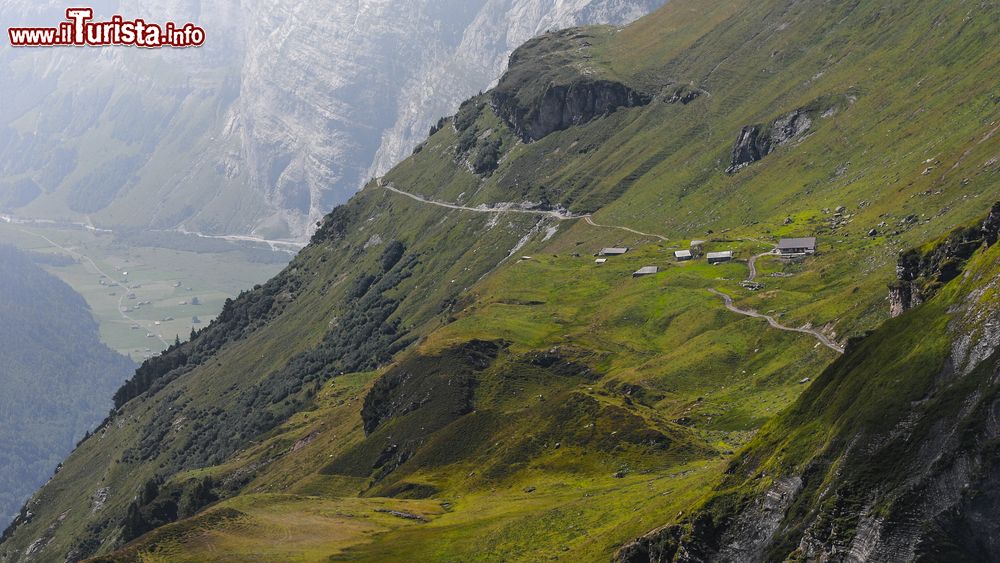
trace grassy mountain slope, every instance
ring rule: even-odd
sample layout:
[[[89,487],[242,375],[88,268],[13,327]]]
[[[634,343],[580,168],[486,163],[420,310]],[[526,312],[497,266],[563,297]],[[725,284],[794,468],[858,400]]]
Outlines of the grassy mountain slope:
[[[998,27],[995,4],[767,2],[675,2],[625,30],[602,28],[556,33],[526,46],[496,90],[470,100],[406,161],[329,216],[311,244],[281,276],[235,300],[211,327],[142,369],[117,413],[70,457],[63,472],[29,502],[27,515],[4,537],[0,558],[109,556],[112,560],[207,560],[228,557],[485,560],[563,558],[606,561],[621,543],[674,520],[723,480],[726,463],[764,425],[793,402],[837,355],[808,335],[772,330],[762,321],[729,313],[710,287],[735,296],[738,306],[770,313],[789,327],[811,326],[838,340],[872,329],[888,317],[886,296],[899,250],[921,245],[979,217],[999,195],[996,96],[985,77],[998,67],[990,42]],[[770,249],[779,235],[819,235],[821,254],[800,261],[759,260],[761,291],[743,289],[746,264],[672,263],[673,251],[699,239],[705,251],[733,249],[741,261]],[[770,140],[769,153],[732,174],[734,146],[747,128]],[[597,267],[591,254],[608,245],[632,246],[633,252]],[[524,143],[518,118],[545,124]],[[658,264],[660,275],[633,280],[633,270]],[[523,213],[525,201],[554,212],[548,215]],[[99,510],[90,499],[102,487],[110,492]],[[568,219],[565,211],[594,217]]]
[[[979,249],[961,276],[945,286],[933,300],[889,322],[830,366],[792,407],[765,426],[750,446],[732,461],[716,493],[680,525],[656,532],[623,550],[622,561],[662,561],[700,559],[730,560],[740,553],[753,559],[788,560],[853,557],[864,560],[985,561],[998,557],[994,519],[996,509],[995,466],[998,354],[996,291],[1000,278],[1000,246]]]
[[[0,519],[9,523],[25,498],[44,482],[77,441],[93,428],[110,407],[110,394],[134,368],[133,363],[105,346],[99,341],[96,324],[87,305],[79,295],[32,261],[32,257],[0,244],[0,470]]]

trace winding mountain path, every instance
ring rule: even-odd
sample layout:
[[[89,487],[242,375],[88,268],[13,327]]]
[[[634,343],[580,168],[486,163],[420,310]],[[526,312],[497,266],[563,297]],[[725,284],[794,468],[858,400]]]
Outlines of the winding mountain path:
[[[381,188],[422,203],[450,209],[482,213],[498,214],[503,213],[515,213],[546,216],[560,221],[583,220],[589,225],[596,227],[620,230],[641,236],[656,238],[662,241],[668,241],[667,237],[652,233],[648,233],[622,226],[600,224],[594,221],[591,214],[576,214],[551,210],[523,209],[512,203],[491,207],[483,205],[476,207],[465,206],[432,200],[419,195],[400,190],[387,183],[378,183]]]
[[[588,224],[595,227],[621,230],[642,236],[656,238],[665,242],[669,240],[665,237],[657,234],[647,233],[626,227],[620,226],[599,224],[593,221],[591,215],[587,215],[582,217],[586,222]]]
[[[483,206],[471,207],[431,200],[421,196],[400,190],[387,183],[379,182],[380,187],[418,202],[445,208],[472,212],[496,214],[509,212],[545,216],[561,221],[582,219],[588,224],[595,227],[617,229],[639,235],[667,241],[666,237],[660,235],[642,232],[628,227],[611,225],[604,225],[594,222],[591,214],[577,215],[555,211],[532,210],[520,208],[513,203],[494,207]],[[732,297],[713,288],[710,292],[723,298],[727,309],[740,315],[767,320],[770,326],[778,330],[806,334],[815,338],[826,347],[843,355],[844,349],[821,332],[811,329],[788,327],[777,322],[773,317],[736,307]],[[756,266],[757,259],[773,254],[774,250],[753,256],[749,262],[750,273],[747,281],[752,281],[759,275]]]
[[[843,354],[846,350],[824,334],[816,330],[788,327],[777,322],[773,317],[761,314],[754,311],[741,309],[735,306],[732,297],[713,288],[708,291],[723,298],[727,309],[735,313],[753,318],[766,319],[770,326],[776,329],[789,332],[793,332],[810,335],[817,339],[825,346],[838,353]],[[775,250],[752,256],[748,263],[749,271],[747,282],[753,282],[759,273],[756,267],[757,261],[761,258],[775,254]]]
[[[840,354],[844,353],[845,349],[837,344],[824,334],[816,330],[790,327],[778,323],[773,317],[755,312],[751,310],[746,310],[736,307],[732,297],[713,288],[708,291],[718,296],[723,298],[726,308],[732,312],[749,317],[767,320],[770,326],[776,329],[784,331],[810,335],[816,339],[822,344],[828,348]]]
[[[751,282],[754,281],[758,274],[756,267],[756,262],[761,258],[768,256],[774,255],[775,251],[771,251],[767,252],[756,255],[751,258],[748,263],[749,270],[749,274],[747,280]]]
[[[484,205],[477,207],[471,207],[437,201],[397,189],[390,184],[378,184],[384,189],[422,203],[450,209],[489,214],[514,213],[544,216],[561,221],[566,221],[586,218],[590,215],[577,215],[551,210],[523,209],[512,203],[491,207]]]

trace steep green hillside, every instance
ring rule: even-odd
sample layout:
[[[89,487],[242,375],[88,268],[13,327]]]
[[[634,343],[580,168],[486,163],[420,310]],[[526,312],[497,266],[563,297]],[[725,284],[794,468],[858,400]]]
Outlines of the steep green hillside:
[[[22,502],[48,478],[75,444],[101,420],[111,406],[110,395],[135,367],[133,363],[104,346],[98,339],[97,326],[84,300],[69,287],[34,263],[33,258],[41,260],[43,256],[30,256],[0,244],[0,518],[6,526],[14,517]]]
[[[996,512],[1000,503],[996,489],[998,386],[1000,372],[997,289],[1000,285],[1000,245],[980,248],[962,273],[931,301],[887,323],[830,366],[791,408],[766,425],[750,446],[730,463],[725,480],[703,506],[676,526],[660,530],[626,547],[620,555],[621,561],[730,560],[740,554],[754,560],[810,560],[853,556],[861,560],[990,561],[1000,557]],[[1000,217],[1000,204],[994,210],[994,222]]]
[[[145,364],[117,397],[119,409],[66,462],[65,469],[33,498],[0,547],[0,560],[101,556],[111,560],[330,559],[390,560],[609,559],[621,544],[675,520],[725,481],[727,462],[840,355],[816,336],[842,343],[884,323],[899,250],[921,246],[979,218],[1000,195],[996,86],[980,77],[995,75],[998,8],[992,3],[906,2],[677,1],[623,31],[603,28],[554,33],[525,45],[496,89],[471,100],[438,127],[413,156],[329,216],[311,243],[280,276],[232,301],[217,321],[186,343]],[[747,284],[747,260],[769,251],[780,236],[819,236],[820,254],[795,260],[755,258],[755,284]],[[696,253],[734,250],[738,261],[712,266],[704,260],[674,263],[673,252],[695,243]],[[765,313],[784,330],[730,310],[712,289],[734,297],[736,310]],[[633,250],[597,265],[592,254],[611,245]],[[660,267],[655,276],[632,278],[643,266]],[[91,502],[97,490],[109,491],[100,507]]]

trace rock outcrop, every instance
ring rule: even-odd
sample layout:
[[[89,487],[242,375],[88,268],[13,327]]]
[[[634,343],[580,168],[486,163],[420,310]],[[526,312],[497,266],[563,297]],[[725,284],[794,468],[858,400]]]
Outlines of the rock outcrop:
[[[901,254],[897,264],[897,279],[889,287],[890,315],[894,318],[930,299],[943,284],[955,278],[961,271],[966,261],[983,245],[992,246],[1000,237],[1000,202],[997,202],[981,225],[965,228],[956,229],[928,252],[922,253],[917,250],[911,250]]]
[[[536,141],[554,132],[583,124],[621,109],[647,105],[654,97],[607,76],[593,60],[592,46],[600,32],[586,29],[571,29],[548,34],[528,42],[512,54],[509,69],[492,92],[490,102],[494,112],[525,142]]]
[[[991,246],[997,242],[1000,237],[1000,202],[997,202],[993,207],[983,224],[984,238],[987,245]]]
[[[515,132],[525,142],[536,141],[552,133],[586,123],[620,109],[647,105],[653,98],[647,94],[641,93],[621,83],[604,80],[584,80],[562,85],[550,85],[539,97],[526,104],[518,101],[517,97],[500,90],[493,93],[492,100],[494,110]]]
[[[702,91],[683,86],[674,89],[670,94],[665,97],[665,102],[669,104],[675,104],[679,103],[683,105],[687,105],[697,99],[702,95]]]
[[[890,317],[894,319],[915,306],[920,304],[919,299],[915,302],[911,283],[901,281],[897,281],[889,286]],[[904,274],[897,265],[897,277]]]
[[[600,23],[615,25],[627,24],[664,5],[667,0],[567,0],[556,2],[541,0],[493,0],[477,14],[476,18],[463,32],[460,44],[451,51],[428,58],[412,80],[408,81],[398,95],[396,121],[391,128],[382,133],[381,144],[367,177],[379,177],[411,153],[412,148],[424,140],[428,126],[442,116],[454,113],[459,104],[495,82],[506,70],[511,53],[528,40],[546,31]],[[497,10],[496,6],[508,6],[507,11]]]
[[[742,512],[724,525],[704,515],[698,517],[689,531],[679,526],[672,526],[657,530],[622,547],[617,556],[619,563],[642,563],[676,561],[757,561],[763,559],[764,551],[782,522],[782,518],[804,484],[799,476],[780,478],[765,492],[743,507]]]
[[[801,137],[809,130],[813,123],[813,117],[807,109],[798,109],[776,119],[768,125],[751,125],[743,128],[733,148],[730,165],[727,169],[727,173],[732,174],[753,163],[761,160],[780,146]]]

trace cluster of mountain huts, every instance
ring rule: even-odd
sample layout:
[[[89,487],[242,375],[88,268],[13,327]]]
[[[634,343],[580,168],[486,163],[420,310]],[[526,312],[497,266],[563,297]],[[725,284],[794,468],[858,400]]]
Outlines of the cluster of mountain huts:
[[[806,237],[804,238],[791,238],[781,239],[779,243],[774,250],[775,254],[785,257],[794,257],[815,254],[817,245],[816,237]],[[631,249],[627,247],[606,247],[597,253],[596,264],[601,265],[607,263],[609,258],[626,255]],[[704,241],[692,241],[691,249],[674,251],[674,255],[676,262],[682,262],[694,260],[700,255],[700,248]],[[719,264],[732,261],[735,257],[734,251],[729,250],[706,253],[705,258],[709,264]],[[643,277],[659,273],[659,266],[645,266],[633,273],[633,277]]]

